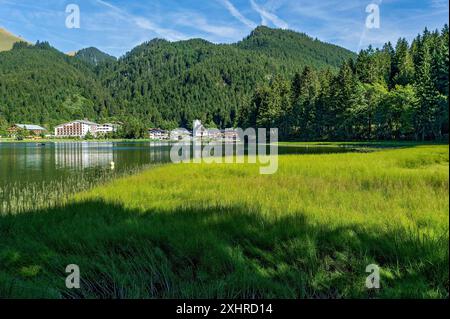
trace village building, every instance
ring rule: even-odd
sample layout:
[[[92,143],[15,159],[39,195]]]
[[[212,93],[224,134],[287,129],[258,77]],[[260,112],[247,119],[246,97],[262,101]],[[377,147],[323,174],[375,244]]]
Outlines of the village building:
[[[155,128],[149,130],[149,138],[153,140],[167,140],[170,138],[170,134],[168,131],[157,128]]]
[[[119,125],[110,123],[105,123],[107,124],[102,124],[97,126],[96,131],[96,135],[105,135],[113,133],[117,131],[119,127]]]
[[[179,129],[172,130],[170,133],[170,139],[173,141],[181,141],[190,140],[192,136],[192,133],[188,130],[184,128],[177,128]]]
[[[85,137],[89,133],[95,136],[97,133],[97,129],[100,125],[96,123],[85,120],[79,120],[73,121],[68,123],[62,124],[56,127],[55,128],[55,137],[76,137],[81,138]]]
[[[200,120],[196,120],[194,121],[193,130],[193,138],[199,138],[201,139],[208,138],[208,130],[203,126],[201,121]]]
[[[208,129],[207,132],[207,138],[211,140],[219,141],[223,139],[224,137],[223,131],[222,131],[218,129],[214,128],[212,129]]]
[[[238,131],[234,129],[227,129],[223,131],[223,138],[225,142],[240,142],[240,139]]]
[[[28,124],[15,124],[15,125],[8,129],[8,131],[11,136],[15,136],[16,135],[18,131],[22,130],[26,131],[31,137],[32,135],[37,136],[44,134],[48,130],[38,125]]]

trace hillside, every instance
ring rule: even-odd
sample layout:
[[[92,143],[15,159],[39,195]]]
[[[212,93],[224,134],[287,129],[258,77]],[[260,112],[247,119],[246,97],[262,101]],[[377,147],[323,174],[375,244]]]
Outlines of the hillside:
[[[189,126],[194,118],[199,118],[208,123],[212,122],[223,127],[235,123],[236,115],[250,93],[258,84],[269,80],[278,74],[291,76],[296,72],[300,72],[306,65],[319,69],[329,68],[334,71],[346,60],[356,56],[350,51],[312,39],[302,34],[291,31],[269,29],[265,27],[259,27],[248,37],[237,44],[225,45],[217,45],[198,39],[176,42],[170,42],[162,40],[154,40],[141,45],[119,60],[117,64],[113,64],[101,71],[101,78],[105,86],[109,88],[118,104],[124,112],[130,112],[139,116],[144,116],[155,124],[170,122]]]
[[[4,117],[9,123],[26,121],[44,124],[51,124],[75,118],[86,117],[94,120],[113,117],[121,119],[133,116],[146,126],[189,126],[195,118],[224,127],[236,123],[237,115],[258,84],[267,82],[277,75],[291,76],[300,71],[307,65],[317,69],[331,69],[334,73],[343,61],[357,56],[348,50],[318,41],[297,32],[259,27],[241,42],[234,44],[215,44],[199,39],[175,42],[156,39],[139,46],[118,60],[94,48],[87,48],[76,53],[73,58],[41,43],[36,46],[21,44],[11,51],[0,53],[0,117]]]
[[[0,52],[5,51],[12,49],[14,43],[19,42],[24,40],[19,37],[16,36],[6,30],[2,28],[0,28]]]
[[[76,118],[95,118],[107,112],[109,99],[106,91],[96,79],[95,74],[83,63],[69,57],[53,48],[47,43],[38,43],[34,47],[23,42],[15,44],[13,50],[0,53],[0,117],[4,117],[9,123],[21,122],[51,125]]]
[[[116,58],[105,53],[93,47],[83,49],[75,53],[73,56],[78,59],[92,65],[96,66],[102,63],[109,62],[115,62]]]
[[[287,30],[272,29],[264,26],[259,26],[245,39],[236,44],[238,48],[251,51],[261,52],[268,56],[278,59],[290,61],[295,65],[297,61],[301,60],[304,63],[311,66],[324,67],[332,66],[338,68],[342,65],[342,61],[355,57],[354,53],[341,47],[323,42],[312,38],[305,34]]]

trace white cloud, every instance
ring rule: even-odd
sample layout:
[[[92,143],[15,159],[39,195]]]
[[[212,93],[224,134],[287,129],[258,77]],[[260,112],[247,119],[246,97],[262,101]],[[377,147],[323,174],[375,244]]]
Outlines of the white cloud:
[[[171,20],[173,24],[180,25],[195,29],[203,32],[209,34],[216,36],[220,39],[228,38],[229,39],[234,39],[241,35],[241,31],[235,28],[225,25],[215,25],[208,22],[204,16],[194,12],[184,11],[170,16],[170,20]]]
[[[252,29],[256,28],[257,24],[243,16],[235,6],[228,0],[219,0],[227,9],[233,17],[234,17],[245,25]]]
[[[431,0],[431,6],[434,8],[440,9],[444,8],[448,8],[448,1],[446,0]]]
[[[155,23],[150,20],[146,18],[131,14],[123,10],[118,7],[107,2],[102,0],[95,0],[100,4],[109,8],[121,19],[128,21],[132,21],[136,26],[144,30],[152,31],[159,36],[166,39],[170,41],[174,41],[181,40],[189,38],[178,31],[165,28],[161,27]]]
[[[273,23],[276,27],[283,29],[287,29],[289,28],[288,24],[273,13],[268,11],[268,10],[261,6],[257,4],[254,0],[250,0],[251,5],[254,10],[261,16],[262,23],[263,25],[267,25],[269,21]]]

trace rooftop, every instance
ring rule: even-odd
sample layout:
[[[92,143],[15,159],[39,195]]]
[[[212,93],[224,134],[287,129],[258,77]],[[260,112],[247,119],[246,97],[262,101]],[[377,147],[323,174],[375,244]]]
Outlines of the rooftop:
[[[57,127],[59,127],[70,124],[76,123],[80,123],[88,125],[94,125],[98,126],[99,124],[86,120],[77,120],[73,121],[66,123],[58,125]]]
[[[38,125],[26,124],[16,124],[17,127],[27,130],[31,130],[34,131],[39,130],[46,131],[46,129]]]

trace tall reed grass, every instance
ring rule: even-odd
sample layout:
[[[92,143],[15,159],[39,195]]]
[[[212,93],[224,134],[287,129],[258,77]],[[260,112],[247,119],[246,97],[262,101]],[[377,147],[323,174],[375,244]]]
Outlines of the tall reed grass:
[[[96,186],[103,185],[115,179],[136,174],[150,167],[150,165],[124,169],[119,172],[108,169],[103,169],[99,170],[94,173],[90,172],[88,173],[81,171],[62,178],[50,181],[40,182],[35,182],[24,184],[21,182],[12,182],[3,187],[0,186],[0,215],[13,214],[18,214],[40,209],[48,209],[56,206],[65,204],[76,193],[88,190]]]
[[[260,176],[258,166],[247,164],[235,165],[205,165],[191,164],[169,165],[149,170],[76,194],[60,207],[0,217],[0,297],[99,298],[448,298],[449,286],[448,268],[449,262],[449,146],[424,146],[395,150],[386,150],[365,154],[292,155],[280,156],[279,171],[271,176]],[[65,267],[69,264],[79,264],[82,275],[81,290],[65,289]],[[365,287],[366,267],[376,263],[381,269],[381,289],[373,291]]]

